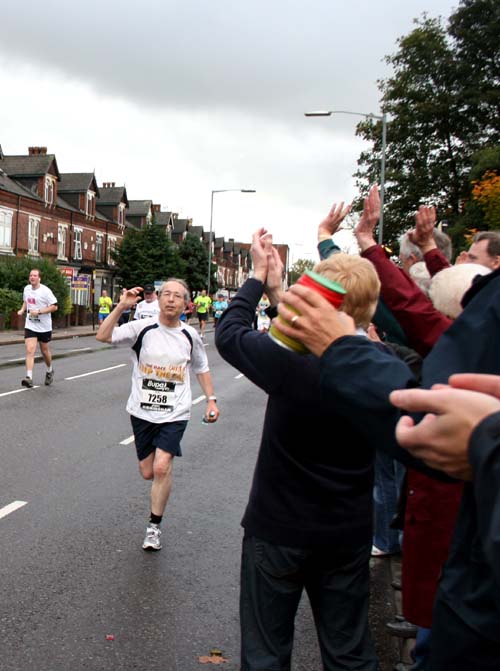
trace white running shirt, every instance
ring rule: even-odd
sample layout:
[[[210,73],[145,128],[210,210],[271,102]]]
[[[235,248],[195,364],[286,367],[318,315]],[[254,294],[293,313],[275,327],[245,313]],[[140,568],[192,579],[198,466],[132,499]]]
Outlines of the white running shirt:
[[[141,301],[137,304],[134,315],[134,319],[138,320],[153,317],[157,318],[160,311],[159,304],[157,299],[156,299],[148,303],[145,299]]]
[[[131,391],[126,408],[129,414],[153,423],[163,423],[189,419],[192,401],[190,382],[190,369],[196,374],[209,372],[208,360],[202,340],[194,328],[184,323],[179,327],[170,328],[160,324],[156,318],[132,321],[113,329],[112,345],[135,347],[131,352],[133,365]],[[192,353],[190,341],[183,331],[188,331],[192,341]],[[139,359],[135,351],[139,350]]]
[[[46,285],[40,284],[39,289],[33,289],[29,283],[24,289],[23,294],[23,300],[26,304],[26,315],[25,328],[35,332],[47,332],[52,330],[52,320],[51,313],[46,313],[35,316],[30,316],[31,311],[45,308],[52,305],[57,304],[57,300],[54,294]]]

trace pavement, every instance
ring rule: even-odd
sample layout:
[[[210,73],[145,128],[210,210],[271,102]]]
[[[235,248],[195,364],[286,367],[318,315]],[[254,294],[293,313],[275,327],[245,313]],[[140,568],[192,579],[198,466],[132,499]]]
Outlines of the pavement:
[[[90,326],[76,326],[54,329],[52,336],[52,340],[65,339],[95,335],[97,328],[97,324],[94,329]],[[0,330],[0,346],[5,345],[20,344],[24,343],[24,329],[20,330],[9,330]]]

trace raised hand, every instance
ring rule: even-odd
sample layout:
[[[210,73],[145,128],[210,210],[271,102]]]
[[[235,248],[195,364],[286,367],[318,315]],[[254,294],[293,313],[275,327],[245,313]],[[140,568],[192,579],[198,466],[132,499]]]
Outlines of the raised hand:
[[[334,203],[326,217],[318,226],[318,241],[332,236],[339,228],[340,225],[351,209],[351,205],[344,206],[344,202],[343,201],[339,204]]]
[[[119,304],[126,309],[134,307],[140,299],[140,295],[143,290],[143,287],[135,287],[131,289],[123,288],[120,297]]]
[[[282,292],[283,271],[284,265],[277,249],[271,245],[271,253],[267,256],[268,260],[268,271],[265,286],[265,292],[269,299],[272,306],[276,306],[281,298]]]
[[[437,247],[434,238],[434,230],[436,223],[436,211],[434,206],[429,207],[427,206],[421,205],[415,215],[416,228],[409,232],[409,239],[421,249],[422,253],[425,253]]]
[[[374,184],[371,188],[369,194],[364,200],[363,212],[359,221],[354,230],[354,233],[361,251],[364,251],[373,245],[377,244],[374,235],[374,231],[380,216],[380,199],[378,189],[378,185]]]
[[[261,227],[255,231],[252,237],[252,242],[250,250],[254,271],[254,277],[265,284],[268,272],[268,261],[269,257],[272,253],[272,236],[266,229]]]

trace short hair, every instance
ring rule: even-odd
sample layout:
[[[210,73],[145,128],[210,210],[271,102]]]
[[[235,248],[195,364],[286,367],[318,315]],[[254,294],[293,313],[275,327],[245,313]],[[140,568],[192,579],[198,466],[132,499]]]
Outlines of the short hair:
[[[432,278],[429,290],[429,296],[435,308],[450,318],[455,319],[462,311],[461,301],[463,296],[473,283],[474,278],[478,275],[485,275],[490,273],[491,269],[480,264],[472,263],[464,263],[448,267],[440,271]]]
[[[500,231],[484,231],[476,234],[473,239],[473,242],[479,242],[483,240],[487,240],[488,242],[486,250],[489,256],[494,257],[500,255]]]
[[[409,275],[422,291],[427,295],[430,285],[431,281],[431,277],[426,265],[424,261],[420,261],[413,264],[409,269]]]
[[[418,261],[423,261],[423,255],[419,247],[413,243],[411,241],[407,232],[401,236],[399,241],[400,247],[400,256],[405,259],[412,255],[416,257]],[[438,229],[434,229],[433,234],[434,240],[440,252],[450,261],[452,256],[452,245],[451,238],[445,233]]]
[[[451,238],[447,234],[442,231],[438,229],[434,229],[433,234],[437,247],[441,253],[445,256],[448,261],[451,261],[453,251]]]
[[[184,298],[185,302],[189,302],[191,297],[190,294],[190,290],[188,284],[183,279],[174,277],[170,277],[162,283],[159,292],[160,296],[163,291],[165,284],[169,282],[176,282],[182,285],[185,289]]]
[[[380,281],[374,266],[369,260],[358,256],[353,256],[343,253],[337,253],[315,265],[314,271],[333,281],[340,283],[347,292],[344,299],[341,309],[352,317],[358,327],[368,328],[376,308],[380,291]]]
[[[415,256],[418,261],[423,260],[423,255],[419,247],[410,240],[408,232],[406,232],[400,237],[399,242],[399,254],[401,258],[406,259],[411,256]]]
[[[42,273],[41,273],[40,269],[35,267],[31,269],[29,274],[31,274],[31,272],[37,272],[40,278],[42,277]]]

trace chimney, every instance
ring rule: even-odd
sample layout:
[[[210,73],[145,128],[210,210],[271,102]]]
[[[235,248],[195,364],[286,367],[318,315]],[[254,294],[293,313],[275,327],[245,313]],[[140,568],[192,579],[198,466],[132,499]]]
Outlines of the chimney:
[[[115,186],[115,182],[111,182],[110,185],[113,189]]]
[[[28,148],[29,152],[29,155],[46,155],[47,153],[47,147],[38,146],[38,147],[33,146]]]

